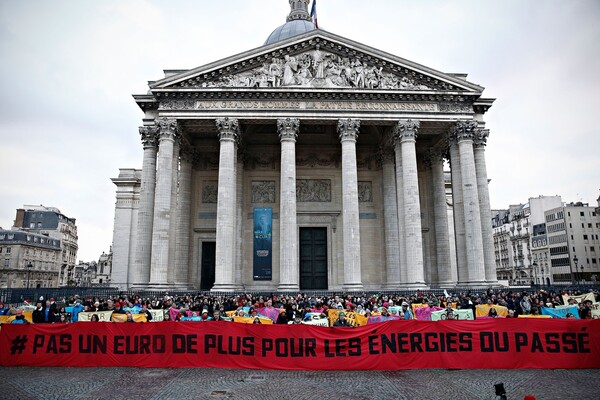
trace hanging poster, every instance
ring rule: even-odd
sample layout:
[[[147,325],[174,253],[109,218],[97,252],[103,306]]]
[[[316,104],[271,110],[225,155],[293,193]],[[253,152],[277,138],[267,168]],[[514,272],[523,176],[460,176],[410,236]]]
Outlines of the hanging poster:
[[[268,207],[254,208],[254,241],[253,264],[253,280],[272,280],[272,208]]]

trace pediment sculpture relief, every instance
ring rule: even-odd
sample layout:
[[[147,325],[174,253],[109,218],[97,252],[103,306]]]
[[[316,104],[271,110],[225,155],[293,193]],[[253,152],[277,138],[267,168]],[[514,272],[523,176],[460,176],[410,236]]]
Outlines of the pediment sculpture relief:
[[[431,88],[418,83],[406,76],[400,76],[384,71],[382,67],[377,67],[362,61],[357,58],[341,57],[333,53],[322,51],[318,49],[293,56],[286,55],[282,58],[273,58],[260,67],[238,74],[226,75],[215,81],[200,83],[201,87],[240,87],[261,88],[284,87],[319,88],[350,88],[373,89],[406,90],[431,90]]]

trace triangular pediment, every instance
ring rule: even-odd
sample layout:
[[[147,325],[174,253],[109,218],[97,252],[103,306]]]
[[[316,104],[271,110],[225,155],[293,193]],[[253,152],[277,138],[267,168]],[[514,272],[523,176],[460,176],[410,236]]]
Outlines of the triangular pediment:
[[[151,83],[150,88],[153,92],[196,89],[263,89],[340,90],[435,92],[449,92],[474,95],[480,95],[484,87],[468,82],[459,75],[447,74],[330,33],[322,30],[315,30],[274,44],[261,47],[190,70],[174,72],[165,78]]]

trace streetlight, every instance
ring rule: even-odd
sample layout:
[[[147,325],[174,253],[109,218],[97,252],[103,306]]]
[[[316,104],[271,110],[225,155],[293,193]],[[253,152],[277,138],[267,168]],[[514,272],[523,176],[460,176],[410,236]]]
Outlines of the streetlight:
[[[30,272],[31,268],[33,268],[33,266],[31,262],[29,262],[26,267],[27,267],[27,289],[29,289]]]
[[[585,283],[584,274],[584,265],[582,264],[581,268],[580,266],[581,270],[581,278],[582,284]]]
[[[537,269],[538,265],[537,262],[534,261],[532,265],[535,278],[535,283],[538,284]]]
[[[541,271],[542,279],[541,277],[542,285],[543,285],[547,284],[545,283],[544,270],[543,266],[541,267]]]
[[[577,273],[578,269],[578,261],[579,261],[576,255],[575,255],[573,259],[573,261],[575,264],[575,273]],[[574,284],[573,277],[573,273],[572,268],[571,270],[571,274],[572,284]],[[570,263],[570,268],[571,268],[571,264]]]

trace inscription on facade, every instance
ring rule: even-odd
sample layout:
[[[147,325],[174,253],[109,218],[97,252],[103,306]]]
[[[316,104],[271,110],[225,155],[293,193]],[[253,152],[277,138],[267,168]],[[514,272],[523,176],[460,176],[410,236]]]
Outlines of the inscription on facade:
[[[318,180],[306,179],[298,179],[296,182],[296,193],[298,202],[331,202],[331,180],[325,179]]]
[[[440,106],[436,103],[422,102],[420,103],[408,102],[392,102],[370,101],[359,102],[351,101],[327,101],[315,102],[283,100],[264,100],[259,101],[243,100],[223,100],[215,101],[193,100],[168,100],[160,102],[160,110],[294,110],[307,111],[324,110],[347,111],[391,111],[436,112],[440,111]],[[458,112],[464,109],[461,107],[450,108],[446,106],[444,111],[453,112]]]

